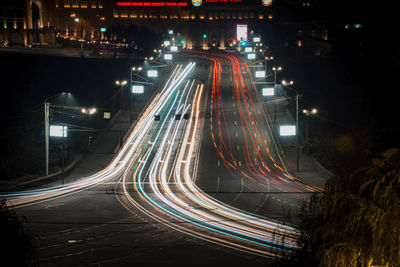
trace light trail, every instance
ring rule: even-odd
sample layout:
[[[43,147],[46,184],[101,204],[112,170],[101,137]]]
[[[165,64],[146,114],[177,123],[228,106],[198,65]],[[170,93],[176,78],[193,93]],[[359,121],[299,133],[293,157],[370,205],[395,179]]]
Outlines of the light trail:
[[[194,64],[192,63],[182,70],[182,65],[178,65],[172,72],[160,93],[158,93],[143,113],[125,142],[118,153],[107,167],[101,171],[95,174],[64,185],[50,187],[18,192],[0,193],[0,199],[7,199],[13,208],[17,208],[39,203],[47,200],[69,195],[90,188],[99,184],[110,180],[121,174],[132,159],[138,157],[137,149],[142,145],[147,133],[153,126],[153,117],[164,107],[166,100],[170,97],[185,78]]]
[[[195,81],[186,80],[188,75],[196,66],[192,62],[185,66],[177,65],[165,85],[152,101],[138,121],[121,149],[112,162],[103,170],[91,176],[66,185],[14,193],[1,194],[0,198],[8,198],[14,207],[21,207],[72,194],[111,180],[121,176],[123,195],[120,200],[124,207],[130,208],[123,203],[128,203],[151,218],[175,230],[212,243],[263,257],[280,257],[295,250],[298,233],[294,227],[232,207],[208,195],[196,186],[190,173],[195,164],[193,158],[198,157],[194,150],[199,143],[201,100],[205,89],[203,84],[195,85]],[[250,90],[248,78],[241,74],[246,65],[235,57],[217,54],[212,56],[202,54],[214,63],[211,97],[211,134],[214,147],[226,168],[234,177],[243,178],[269,187],[270,183],[286,189],[297,190],[304,189],[313,190],[312,186],[306,186],[289,174],[275,162],[268,148],[256,107],[260,103],[253,103],[252,94],[258,95]],[[245,159],[244,164],[238,159],[229,135],[229,126],[222,102],[221,78],[222,60],[226,60],[232,68],[235,101],[245,142],[242,152]],[[174,119],[177,113],[187,114],[190,109],[190,120]],[[160,121],[154,122],[154,115],[160,115]],[[254,151],[256,157],[254,162],[250,151]]]

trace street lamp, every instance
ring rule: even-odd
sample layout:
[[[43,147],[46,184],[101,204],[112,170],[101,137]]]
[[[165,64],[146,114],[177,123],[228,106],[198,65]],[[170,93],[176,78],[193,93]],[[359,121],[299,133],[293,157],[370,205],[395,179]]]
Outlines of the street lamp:
[[[277,71],[281,71],[282,69],[282,67],[280,66],[278,67],[273,67],[272,69],[274,72],[274,83],[276,83],[277,77]]]
[[[120,85],[123,86],[127,84],[127,81],[125,80],[121,81],[117,80],[115,81],[116,85]]]
[[[306,150],[307,149],[308,151],[308,146],[309,134],[310,130],[309,132],[310,125],[309,120],[310,117],[314,117],[317,115],[318,111],[316,108],[311,108],[313,109],[303,109],[304,119],[305,128],[305,142],[303,142]]]
[[[299,130],[299,99],[301,95],[298,92],[298,91],[288,86],[294,84],[293,80],[288,82],[284,80],[281,83],[281,85],[285,86],[286,89],[288,89],[293,92],[296,93],[296,136],[297,134],[296,140],[296,144],[297,156],[296,169],[298,173],[299,171],[299,159],[300,155],[299,136],[300,131]],[[273,69],[274,71],[279,70],[280,69],[278,69],[274,67]]]
[[[274,57],[272,56],[268,57],[267,55],[264,59],[265,59],[265,69],[267,76],[268,74],[267,68],[268,62],[269,61],[274,59]]]
[[[63,92],[46,98],[44,101],[44,110],[45,130],[45,174],[46,176],[49,175],[49,141],[50,129],[49,122],[50,100],[61,95],[70,95],[70,93]]]

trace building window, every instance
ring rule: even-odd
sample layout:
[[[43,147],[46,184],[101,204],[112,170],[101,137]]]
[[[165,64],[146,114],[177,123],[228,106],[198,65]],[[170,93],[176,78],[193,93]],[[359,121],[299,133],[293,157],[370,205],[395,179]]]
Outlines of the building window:
[[[300,40],[297,41],[297,46],[300,47],[302,46],[302,41]]]

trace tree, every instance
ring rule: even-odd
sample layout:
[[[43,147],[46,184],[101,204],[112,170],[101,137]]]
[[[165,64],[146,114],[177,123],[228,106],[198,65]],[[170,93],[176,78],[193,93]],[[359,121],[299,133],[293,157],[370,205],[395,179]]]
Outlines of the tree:
[[[0,200],[0,219],[1,239],[3,246],[0,252],[0,256],[2,261],[10,265],[8,266],[26,266],[29,264],[27,262],[33,258],[34,254],[34,240],[32,236],[25,231],[22,222],[26,219],[22,217],[22,221],[20,219],[14,211],[7,206],[6,200]]]
[[[398,149],[392,148],[382,153],[380,159],[372,159],[368,166],[359,168],[349,175],[344,175],[334,178],[327,186],[327,191],[322,197],[314,196],[310,201],[309,206],[304,208],[301,216],[303,221],[300,225],[301,236],[299,240],[300,251],[289,259],[295,264],[299,264],[307,260],[309,266],[369,266],[373,265],[386,266],[400,266],[400,154]]]

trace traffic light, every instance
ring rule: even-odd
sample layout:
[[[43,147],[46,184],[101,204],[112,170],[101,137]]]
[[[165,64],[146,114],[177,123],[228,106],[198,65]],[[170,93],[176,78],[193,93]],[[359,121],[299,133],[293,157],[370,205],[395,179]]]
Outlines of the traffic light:
[[[247,42],[245,41],[241,41],[241,46],[245,47],[247,44]]]
[[[237,43],[236,39],[233,39],[233,45],[236,45]]]
[[[207,38],[207,34],[203,34],[203,39],[206,39]]]
[[[183,45],[184,44],[184,40],[182,40],[179,42]]]

